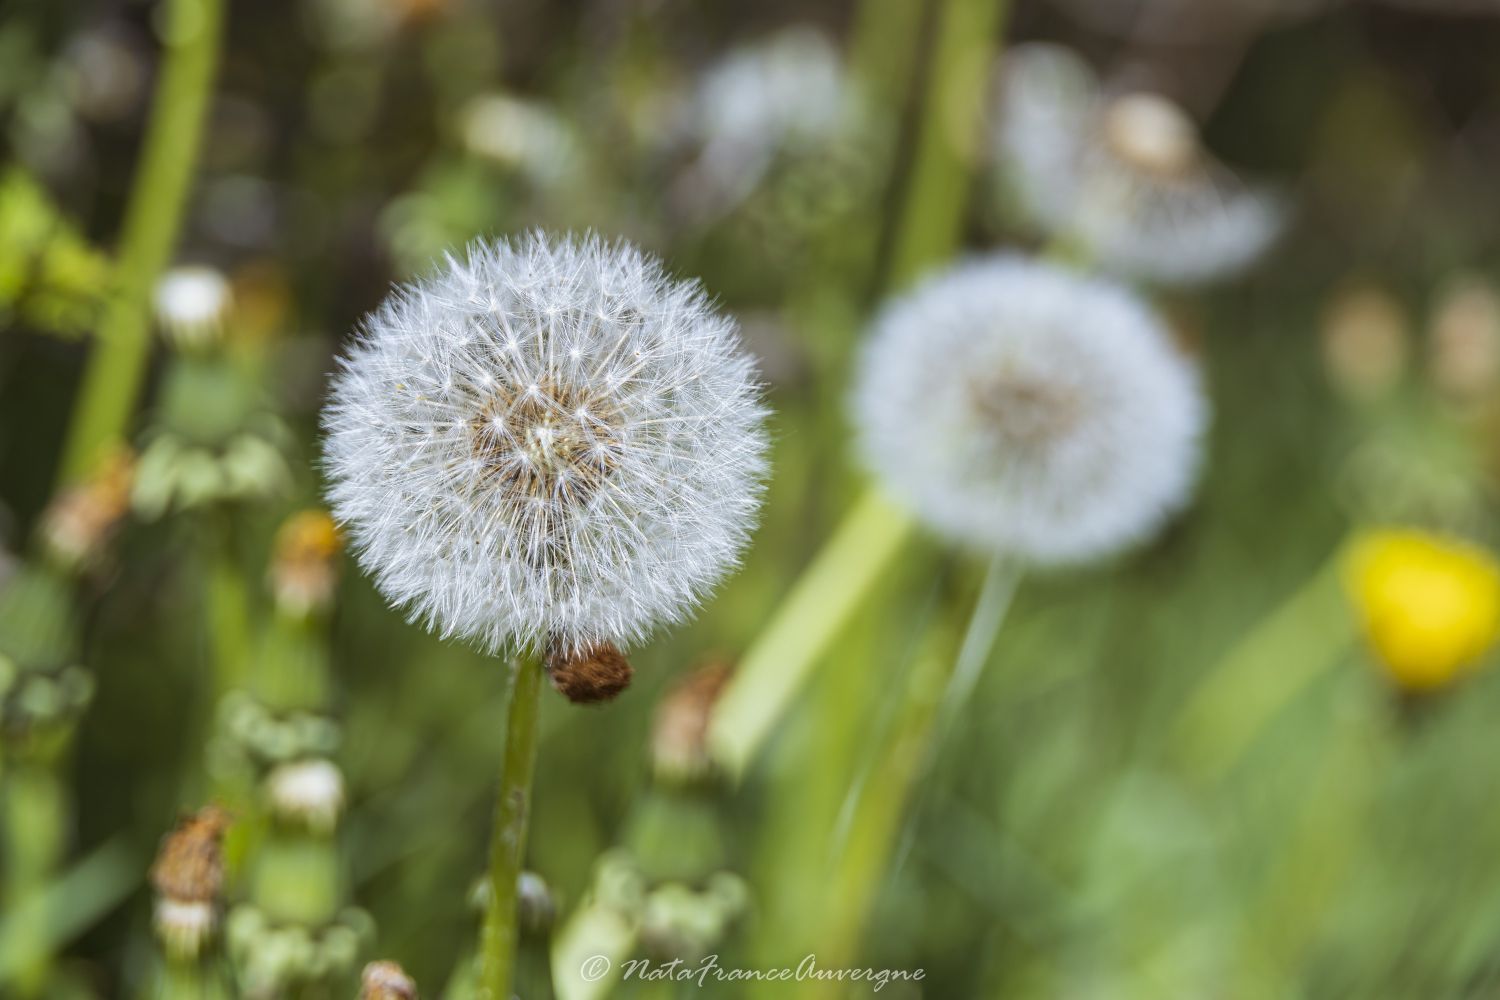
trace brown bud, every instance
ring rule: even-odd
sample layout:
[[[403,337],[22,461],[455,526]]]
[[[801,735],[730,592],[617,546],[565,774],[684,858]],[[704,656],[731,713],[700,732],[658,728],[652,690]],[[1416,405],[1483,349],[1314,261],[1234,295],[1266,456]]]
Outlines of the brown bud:
[[[195,814],[181,818],[174,830],[163,838],[157,857],[150,871],[150,880],[157,893],[164,898],[183,903],[211,902],[217,900],[223,884],[222,837],[230,822],[229,814],[217,805],[209,805]]]
[[[48,552],[65,567],[74,570],[85,568],[99,561],[107,544],[128,511],[135,470],[135,455],[127,446],[119,446],[104,457],[90,476],[79,484],[61,493],[44,512],[40,528],[41,539]]]
[[[362,973],[359,1000],[416,1000],[418,994],[414,981],[407,975],[399,964],[389,961],[376,961],[366,965]]]
[[[658,777],[687,781],[703,777],[711,768],[707,745],[707,734],[713,708],[733,672],[730,664],[720,661],[711,661],[690,673],[672,687],[657,706],[651,738],[652,759]]]
[[[548,650],[546,666],[553,687],[575,704],[589,704],[612,700],[628,686],[633,676],[633,669],[619,649],[609,642],[567,651],[555,648]]]

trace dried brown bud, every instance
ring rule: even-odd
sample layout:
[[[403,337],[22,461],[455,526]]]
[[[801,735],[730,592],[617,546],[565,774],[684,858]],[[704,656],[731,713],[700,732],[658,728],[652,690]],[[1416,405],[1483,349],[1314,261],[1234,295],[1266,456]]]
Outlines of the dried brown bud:
[[[217,900],[222,888],[223,878],[222,837],[230,822],[229,814],[216,805],[209,805],[195,814],[181,818],[175,829],[163,839],[150,873],[151,883],[160,896],[181,903],[211,902]]]
[[[673,780],[690,781],[705,776],[711,767],[706,744],[708,729],[713,707],[731,676],[732,667],[726,662],[711,662],[691,672],[673,686],[658,705],[654,719],[651,743],[653,765],[658,777]]]
[[[278,532],[269,575],[271,586],[278,608],[289,615],[300,616],[325,608],[331,602],[338,577],[338,555],[343,544],[332,516],[322,510],[312,509],[299,512],[287,519]]]
[[[404,971],[399,964],[389,961],[376,961],[366,965],[362,973],[359,1000],[416,1000],[418,995],[415,983]]]
[[[589,704],[611,700],[628,687],[633,676],[633,669],[621,651],[611,643],[603,643],[564,653],[556,648],[548,650],[546,666],[553,687],[575,704]]]
[[[52,556],[69,569],[80,569],[97,562],[119,523],[128,511],[135,470],[135,453],[126,446],[120,446],[106,455],[88,478],[60,494],[46,510],[41,521],[40,534],[44,545]]]
[[[210,805],[197,813],[180,819],[175,829],[164,838],[150,873],[150,880],[158,895],[154,910],[154,926],[167,951],[182,958],[197,957],[218,926],[219,898],[223,883],[222,836],[229,823],[229,815],[218,806]]]

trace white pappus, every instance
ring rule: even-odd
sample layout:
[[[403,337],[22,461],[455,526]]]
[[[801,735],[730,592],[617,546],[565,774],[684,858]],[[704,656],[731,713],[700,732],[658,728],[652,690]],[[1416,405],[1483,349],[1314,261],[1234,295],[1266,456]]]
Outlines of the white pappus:
[[[864,455],[887,488],[929,526],[960,544],[1014,555],[1037,564],[1070,563],[1101,557],[1147,537],[1188,500],[1195,477],[1200,440],[1207,413],[1194,366],[1177,351],[1159,321],[1141,301],[1121,287],[1017,256],[999,255],[958,264],[890,304],[879,317],[865,351],[854,397],[854,415]]]
[[[659,262],[624,243],[538,234],[474,246],[427,279],[400,287],[364,321],[360,336],[343,359],[324,416],[330,505],[384,596],[445,636],[465,637],[491,653],[509,644],[565,651],[639,640],[658,624],[681,619],[738,560],[758,508],[767,444],[758,381],[730,320],[717,311],[699,284],[672,279]]]
[[[996,80],[999,91],[992,140],[995,162],[1023,212],[1052,238],[1073,242],[1103,270],[1134,279],[1170,285],[1193,285],[1222,279],[1247,268],[1267,251],[1285,227],[1287,212],[1283,199],[1261,186],[1245,182],[1204,148],[1197,126],[1184,109],[1162,95],[1142,92],[1110,93],[1104,89],[1090,67],[1069,50],[1034,42],[1007,52]]]

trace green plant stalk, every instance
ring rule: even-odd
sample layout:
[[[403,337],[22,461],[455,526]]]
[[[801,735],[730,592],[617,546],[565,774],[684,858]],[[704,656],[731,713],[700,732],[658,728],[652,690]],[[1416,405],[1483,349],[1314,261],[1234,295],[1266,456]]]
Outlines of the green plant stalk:
[[[830,849],[832,874],[826,898],[831,908],[823,921],[819,955],[832,965],[841,966],[853,960],[867,916],[881,882],[896,854],[904,817],[910,817],[924,780],[941,750],[941,740],[968,701],[991,654],[1022,575],[1021,565],[1011,558],[997,557],[990,565],[956,656],[949,629],[933,628],[914,661],[894,719],[859,780],[852,786]]]
[[[918,49],[911,41],[922,36],[924,4],[893,2],[889,0],[865,0],[860,5],[853,31],[851,63],[866,93],[879,105],[896,110],[908,91],[916,65]]]
[[[480,937],[478,1000],[509,1000],[515,972],[518,935],[517,883],[522,869],[529,816],[532,780],[536,761],[543,668],[540,654],[522,651],[517,656],[509,707],[501,778],[495,805],[488,878],[490,893]]]
[[[737,779],[742,776],[790,702],[887,568],[894,563],[915,526],[908,515],[891,505],[878,490],[871,488],[855,505],[803,573],[750,648],[744,653],[734,677],[715,706],[708,737],[710,753],[726,773]]]
[[[1242,983],[1262,983],[1266,996],[1293,993],[1296,978],[1306,966],[1307,954],[1331,919],[1329,913],[1351,872],[1359,869],[1368,840],[1370,811],[1378,793],[1377,777],[1386,772],[1391,747],[1381,722],[1381,707],[1366,686],[1358,694],[1341,699],[1325,737],[1325,744],[1303,799],[1301,810],[1292,814],[1285,844],[1261,880],[1245,921],[1251,937],[1239,951],[1248,966],[1236,979]]]
[[[1187,701],[1171,733],[1168,753],[1186,774],[1205,785],[1218,781],[1234,767],[1270,722],[1317,678],[1333,668],[1354,642],[1357,624],[1347,605],[1340,578],[1341,546],[1333,556],[1223,657],[1200,682]]]
[[[908,285],[925,271],[948,257],[959,244],[973,170],[978,154],[985,83],[1007,12],[1008,0],[945,0],[938,14],[933,45],[928,58],[929,73],[920,108],[907,195],[898,220],[889,277],[892,288]]]
[[[197,162],[203,118],[216,68],[223,18],[223,0],[167,0],[167,37],[165,55],[142,156],[126,212],[118,253],[117,285],[105,305],[94,348],[78,396],[60,470],[60,485],[70,485],[87,474],[104,450],[127,435],[127,424],[138,397],[150,343],[148,305],[154,283],[169,261],[179,232],[191,178]]]
[[[8,770],[2,803],[5,811],[5,897],[11,910],[32,910],[32,920],[6,928],[14,937],[6,942],[16,957],[10,959],[15,968],[9,979],[17,997],[43,997],[50,981],[54,944],[48,927],[57,920],[48,891],[62,860],[67,839],[67,818],[70,813],[66,787],[54,771],[55,761],[21,763]]]

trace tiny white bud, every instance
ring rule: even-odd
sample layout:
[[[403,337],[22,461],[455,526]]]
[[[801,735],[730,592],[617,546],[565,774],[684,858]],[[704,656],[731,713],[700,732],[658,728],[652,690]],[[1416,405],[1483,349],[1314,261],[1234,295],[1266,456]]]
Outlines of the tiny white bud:
[[[198,348],[214,341],[220,336],[223,320],[229,309],[231,298],[230,284],[223,274],[213,268],[201,266],[184,266],[169,271],[158,281],[154,295],[154,305],[157,318],[165,334],[180,348]]]
[[[275,815],[284,821],[303,824],[319,833],[332,832],[345,803],[345,789],[342,773],[336,765],[325,759],[311,759],[278,765],[265,777],[266,796]]]

